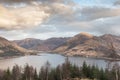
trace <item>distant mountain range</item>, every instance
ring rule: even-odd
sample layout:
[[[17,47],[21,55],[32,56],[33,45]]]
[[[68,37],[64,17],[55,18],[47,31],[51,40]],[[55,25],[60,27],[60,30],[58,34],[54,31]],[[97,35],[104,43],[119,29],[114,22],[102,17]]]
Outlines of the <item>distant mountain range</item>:
[[[9,41],[6,39],[2,37],[0,37],[0,57],[9,56],[13,56],[24,55],[31,52],[30,51],[30,50],[25,49],[10,41]]]
[[[116,58],[120,58],[120,36],[110,35],[112,34],[106,34],[102,36],[97,37],[87,33],[81,33],[77,35],[76,35],[73,37],[67,40],[66,43],[65,43],[54,50],[54,52],[61,53],[65,54],[63,55],[75,56],[75,55],[91,57],[103,57]]]
[[[116,58],[120,58],[120,36],[110,35],[112,34],[107,34],[100,36],[96,36],[86,33],[81,33],[72,37],[66,38],[50,38],[46,40],[35,39],[33,38],[28,38],[23,40],[19,40],[9,41],[1,37],[0,38],[0,54],[1,56],[8,55],[19,55],[24,54],[30,50],[44,51],[49,51],[59,53],[70,56],[78,56],[95,57],[103,57]],[[29,50],[27,50],[28,48]]]
[[[26,38],[28,39],[20,40],[14,40],[13,42],[17,43],[18,45],[24,48],[31,50],[45,51],[50,51],[55,49],[57,47],[65,43],[69,38],[50,38],[46,40],[43,40],[31,38]]]

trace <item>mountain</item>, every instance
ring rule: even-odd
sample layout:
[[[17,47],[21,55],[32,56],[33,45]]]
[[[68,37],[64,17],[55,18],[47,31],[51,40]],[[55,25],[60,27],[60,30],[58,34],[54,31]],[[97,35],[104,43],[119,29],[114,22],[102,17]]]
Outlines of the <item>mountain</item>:
[[[13,42],[17,43],[18,45],[24,48],[32,50],[45,51],[50,51],[59,46],[66,42],[66,40],[70,39],[68,38],[50,38],[46,40],[43,40],[31,38],[26,38],[28,39],[20,40],[14,40]]]
[[[12,56],[23,55],[29,53],[29,51],[25,49],[10,41],[9,41],[6,39],[2,37],[0,37],[0,57],[7,56]]]
[[[24,48],[28,49],[32,49],[37,46],[43,43],[43,40],[31,38],[25,38],[27,39],[19,40],[14,40],[13,42],[17,43],[18,45]]]
[[[86,33],[81,33],[77,35],[76,35],[73,37],[69,39],[62,45],[56,48],[54,51],[55,52],[61,53],[65,55],[73,56],[77,55],[82,56],[97,57],[101,57],[120,58],[120,37],[118,36],[113,35],[109,34],[107,34],[100,36],[94,36],[90,34]]]

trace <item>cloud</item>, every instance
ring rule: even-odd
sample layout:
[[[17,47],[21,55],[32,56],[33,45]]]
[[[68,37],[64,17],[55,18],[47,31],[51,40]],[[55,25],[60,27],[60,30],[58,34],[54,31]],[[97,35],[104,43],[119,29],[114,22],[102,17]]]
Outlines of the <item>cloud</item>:
[[[60,3],[54,3],[51,5],[51,9],[52,8],[54,9],[52,10],[54,14],[67,16],[68,15],[73,14],[72,6],[71,5],[67,5]]]
[[[116,17],[109,18],[98,20],[97,20],[91,23],[93,27],[92,30],[95,31],[99,32],[101,34],[106,34],[104,33],[108,34],[111,34],[120,35],[120,29],[119,24],[120,26],[119,19],[120,21],[120,16],[118,16]]]
[[[29,6],[24,7],[20,8],[7,8],[1,5],[0,8],[0,28],[7,29],[19,29],[32,26],[35,26],[42,23],[46,19],[50,16],[50,15],[51,14],[46,12],[48,8],[47,7],[41,8],[43,7],[39,5]]]
[[[98,7],[99,6],[90,7],[86,6],[88,7],[82,7],[70,6],[66,5],[68,6],[64,6],[60,7],[60,6],[55,7],[54,11],[53,11],[55,14],[51,17],[50,16],[48,24],[61,25],[61,24],[65,25],[67,24],[71,24],[75,22],[75,23],[78,22],[85,22],[92,21],[103,18],[109,18],[120,16],[120,8],[114,8]],[[58,12],[56,13],[54,12]]]
[[[116,0],[118,1],[114,2],[114,5],[120,5],[120,0]]]
[[[92,20],[96,19],[103,18],[111,17],[120,16],[120,8],[109,8],[95,7],[86,7],[82,9],[81,12],[81,17],[82,15],[83,19],[88,20]]]
[[[119,24],[120,26],[119,20],[120,22],[120,15],[119,17],[105,18],[106,19],[103,18],[91,21],[79,22],[71,22],[70,24],[62,25],[61,26],[63,27],[60,27],[60,25],[58,30],[61,30],[58,32],[79,32],[77,33],[82,32],[84,32],[82,31],[87,32],[94,33],[99,35],[106,34],[111,34],[120,35],[120,29]]]
[[[103,7],[84,7],[80,8],[77,8],[76,10],[69,14],[68,12],[67,15],[61,15],[55,16],[51,19],[50,20],[47,24],[52,25],[54,25],[52,26],[57,28],[55,29],[59,32],[78,32],[78,33],[83,31],[93,33],[99,34],[103,34],[107,33],[118,34],[116,35],[120,34],[120,30],[118,29],[120,29],[119,24],[120,26],[119,22],[120,16],[120,8],[118,7],[116,7],[112,8],[114,7],[109,8]],[[71,9],[70,7],[69,11]]]
[[[72,7],[73,5],[71,1],[69,0],[70,1],[65,0],[67,1],[67,4],[65,4],[64,5],[63,0],[45,0],[47,1],[43,0],[24,0],[26,1],[22,0],[6,0],[1,2],[7,3],[6,4],[4,5],[0,5],[0,29],[8,30],[17,29],[22,29],[34,27],[43,24],[41,23],[45,23],[49,18],[56,16],[64,16],[62,17],[66,18],[70,17],[67,15],[73,15],[74,11]],[[16,5],[7,5],[8,2],[9,3],[21,3],[19,2],[25,3],[25,2],[29,4],[22,6],[17,5],[17,8]],[[38,1],[40,2],[35,2]]]
[[[38,1],[43,2],[62,2],[64,0],[0,0],[0,2],[5,3],[28,3],[32,1],[37,1],[40,2]]]

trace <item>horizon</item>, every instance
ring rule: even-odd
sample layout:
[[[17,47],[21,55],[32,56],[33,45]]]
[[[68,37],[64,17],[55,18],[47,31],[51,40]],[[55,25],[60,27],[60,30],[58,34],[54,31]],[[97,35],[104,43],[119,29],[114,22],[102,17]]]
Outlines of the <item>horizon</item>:
[[[0,36],[4,37],[9,40],[19,40],[27,38],[35,38],[43,40],[48,39],[54,37],[71,37],[82,32],[86,32],[97,36],[107,34],[120,35],[120,22],[119,24],[120,16],[120,1],[118,0],[72,0],[24,0],[0,0]]]
[[[79,34],[85,34],[83,33],[90,35],[98,37],[102,36],[107,35],[120,36],[120,35],[110,34],[108,34],[96,35],[85,32],[80,32],[80,33],[70,36],[65,36],[67,37],[63,36],[55,37],[51,37],[43,39],[42,39],[38,37],[37,38],[29,37],[24,38],[20,39],[7,39],[7,37],[1,36],[0,37],[2,37],[6,39],[11,41],[18,40],[33,39],[45,40],[55,38],[70,38],[75,36]]]

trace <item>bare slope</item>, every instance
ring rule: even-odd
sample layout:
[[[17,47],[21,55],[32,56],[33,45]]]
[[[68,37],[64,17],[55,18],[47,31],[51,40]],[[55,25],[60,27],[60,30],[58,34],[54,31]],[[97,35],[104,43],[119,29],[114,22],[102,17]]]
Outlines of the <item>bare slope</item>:
[[[29,53],[29,51],[21,47],[14,43],[9,41],[6,39],[2,37],[0,37],[0,56],[12,56],[23,55]]]
[[[114,58],[118,57],[116,58],[120,57],[120,37],[118,36],[116,36],[108,34],[101,36],[98,37],[96,36],[91,35],[87,33],[81,33],[73,37],[66,41],[66,43],[60,46],[54,50],[54,52],[58,52],[63,54],[71,56],[76,55],[84,56],[97,57],[113,57],[111,58],[116,57]]]
[[[45,51],[50,51],[61,45],[66,42],[67,39],[68,41],[68,38],[50,38],[46,40],[35,39],[31,38],[26,38],[28,39],[20,40],[14,40],[13,42],[17,43],[18,45],[24,48],[32,50]]]

